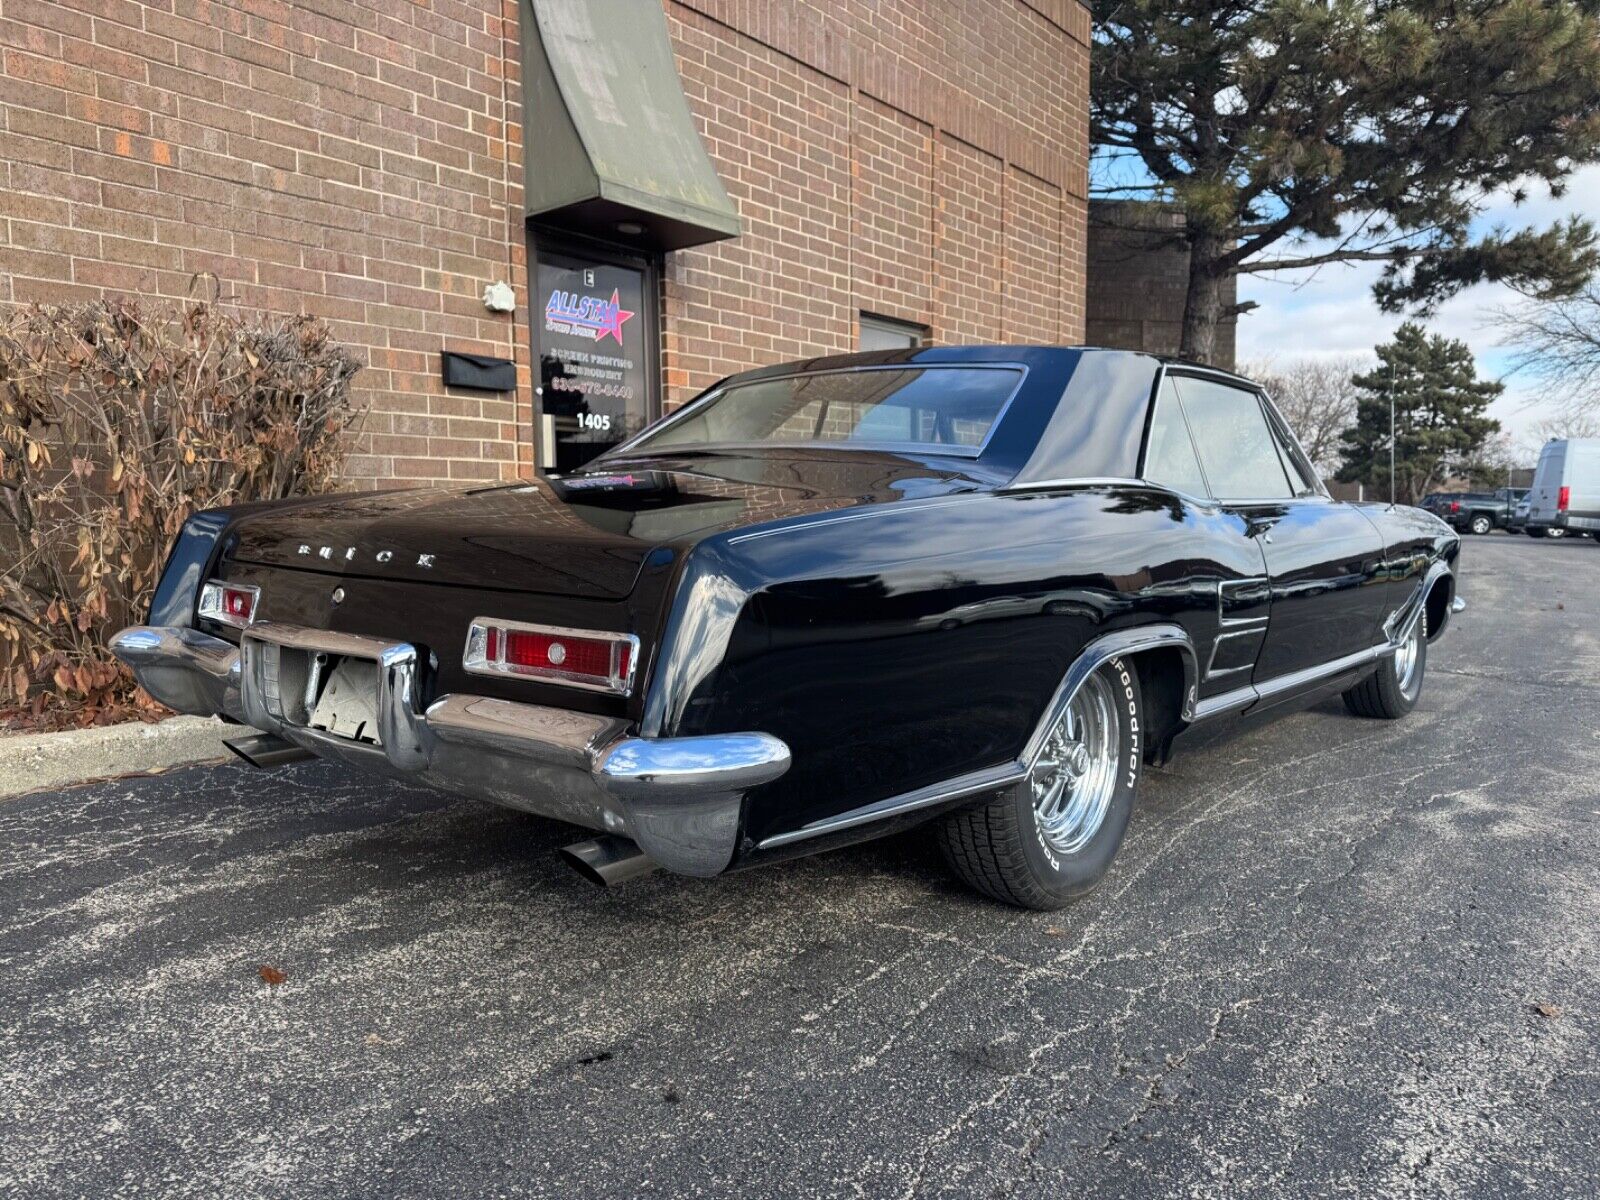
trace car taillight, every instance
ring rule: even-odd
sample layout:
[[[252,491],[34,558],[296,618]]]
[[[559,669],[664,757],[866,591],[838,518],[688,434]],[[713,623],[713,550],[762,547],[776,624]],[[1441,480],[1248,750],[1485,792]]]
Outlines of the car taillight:
[[[631,691],[638,650],[638,639],[631,635],[522,624],[481,617],[471,623],[463,660],[464,668],[470,673],[530,678],[625,696]]]
[[[253,623],[259,596],[259,587],[227,583],[213,579],[202,586],[198,608],[198,616],[239,628],[247,628]]]
[[[1461,508],[1461,505],[1459,501],[1450,501],[1450,511],[1453,513],[1459,512]]]
[[[1563,512],[1568,511],[1570,504],[1570,486],[1563,486],[1559,488],[1558,497],[1557,510]]]

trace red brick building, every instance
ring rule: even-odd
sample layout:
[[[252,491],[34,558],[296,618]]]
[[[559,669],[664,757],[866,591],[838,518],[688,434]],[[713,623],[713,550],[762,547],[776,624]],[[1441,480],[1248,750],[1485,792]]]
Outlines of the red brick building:
[[[357,386],[370,411],[352,473],[355,483],[506,478],[576,461],[731,371],[773,361],[908,341],[1074,341],[1083,338],[1089,16],[1080,0],[4,0],[0,12],[0,302],[57,302],[111,292],[183,298],[196,272],[211,272],[247,308],[323,315],[367,364]],[[445,387],[440,358],[445,350],[516,363],[514,390]],[[649,181],[687,159],[674,105],[706,166],[658,204]],[[509,284],[515,311],[492,311],[484,291]],[[669,71],[647,69],[654,37]],[[600,176],[593,196],[572,180]]]

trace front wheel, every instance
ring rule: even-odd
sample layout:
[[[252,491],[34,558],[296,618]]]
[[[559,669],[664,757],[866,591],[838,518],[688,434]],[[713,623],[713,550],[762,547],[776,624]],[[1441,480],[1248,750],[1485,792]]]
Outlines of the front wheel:
[[[1415,622],[1405,642],[1391,654],[1385,656],[1376,672],[1342,694],[1346,708],[1354,715],[1371,718],[1395,719],[1411,713],[1420,695],[1427,657],[1427,618],[1425,610]]]
[[[1488,517],[1479,515],[1474,517],[1470,523],[1470,531],[1476,535],[1486,535],[1492,530],[1492,523]]]
[[[1121,844],[1132,814],[1142,764],[1144,720],[1137,673],[1129,660],[1114,657],[1088,677],[1049,731],[1027,777],[989,803],[951,814],[939,825],[940,844],[953,871],[969,886],[1003,903],[1039,910],[1058,910],[1092,889],[1104,877]]]

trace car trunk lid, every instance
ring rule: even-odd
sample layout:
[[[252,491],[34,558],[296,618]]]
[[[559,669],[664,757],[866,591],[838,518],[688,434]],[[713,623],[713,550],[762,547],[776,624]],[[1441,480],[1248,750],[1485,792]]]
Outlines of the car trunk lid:
[[[479,489],[399,491],[332,497],[242,519],[227,553],[237,562],[350,576],[618,600],[630,595],[650,554],[686,547],[709,532],[815,512],[980,486],[963,464],[935,464],[893,456],[838,453],[805,458],[690,456],[621,464],[551,480]]]

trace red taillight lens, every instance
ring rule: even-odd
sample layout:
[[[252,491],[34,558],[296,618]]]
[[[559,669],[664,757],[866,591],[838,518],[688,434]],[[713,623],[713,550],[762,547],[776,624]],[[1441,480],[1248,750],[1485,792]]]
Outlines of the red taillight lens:
[[[1450,510],[1452,513],[1459,512],[1461,508],[1460,501],[1450,501]]]
[[[198,616],[239,628],[246,628],[253,623],[259,596],[259,589],[253,586],[228,583],[212,579],[202,587],[198,608]]]
[[[1557,507],[1559,511],[1564,512],[1569,510],[1570,502],[1570,486],[1562,486],[1559,490]]]
[[[478,617],[470,627],[463,667],[473,673],[525,677],[625,695],[631,690],[638,641],[630,635],[526,625]]]

